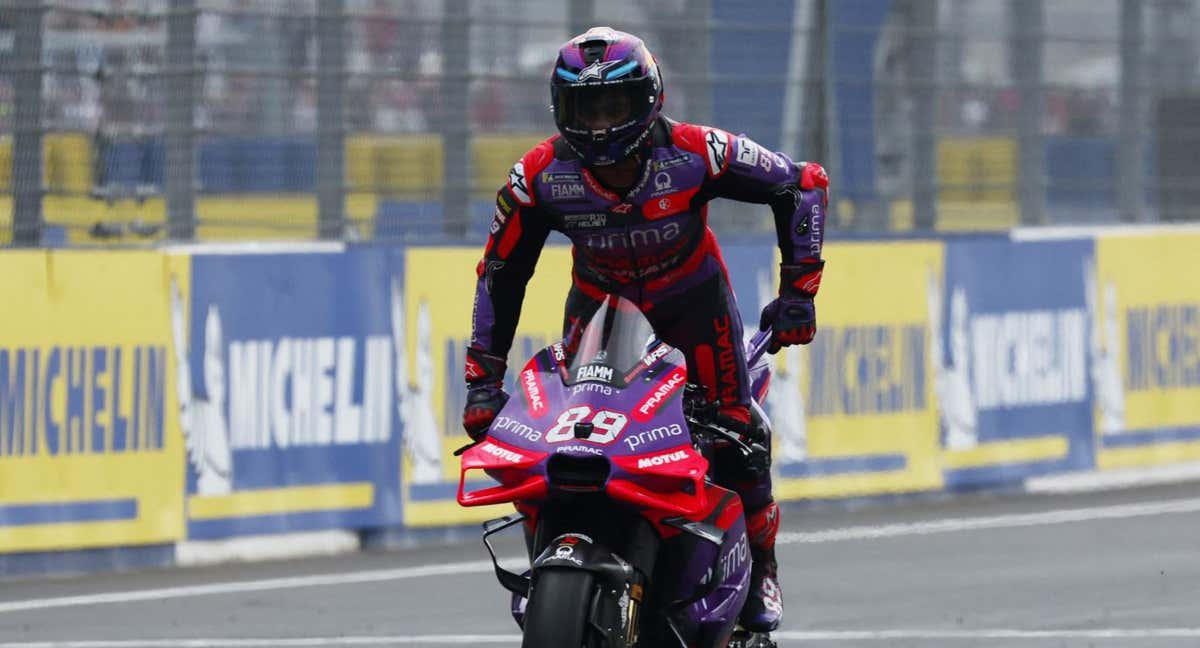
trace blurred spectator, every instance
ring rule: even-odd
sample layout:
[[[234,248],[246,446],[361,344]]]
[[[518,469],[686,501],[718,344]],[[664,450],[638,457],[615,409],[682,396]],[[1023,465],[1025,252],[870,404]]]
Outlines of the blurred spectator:
[[[408,132],[419,132],[427,130],[428,126],[418,104],[417,96],[410,85],[398,80],[387,80],[376,84],[372,104],[374,119],[372,125],[374,130],[385,133]]]
[[[473,126],[477,131],[486,132],[495,132],[500,130],[505,126],[508,112],[507,107],[508,98],[504,85],[492,78],[487,78],[477,84],[471,101],[472,109],[471,113]]]
[[[387,0],[376,0],[370,13],[362,19],[366,38],[366,50],[370,57],[371,66],[378,70],[383,70],[390,67],[393,53],[400,30],[400,22],[396,15],[395,10]]]
[[[305,79],[301,84],[298,90],[292,116],[292,128],[295,132],[306,133],[315,133],[317,124],[317,112],[316,81],[312,79]]]

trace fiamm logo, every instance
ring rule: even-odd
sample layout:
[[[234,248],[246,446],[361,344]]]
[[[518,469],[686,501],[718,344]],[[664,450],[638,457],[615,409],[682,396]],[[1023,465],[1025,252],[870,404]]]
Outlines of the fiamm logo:
[[[42,455],[121,453],[143,451],[161,451],[164,446],[164,397],[166,385],[166,350],[164,346],[57,347],[0,349],[0,458]]]
[[[807,402],[811,404],[810,415],[864,415],[926,410],[926,330],[920,325],[860,326],[825,329],[815,338],[811,348],[812,377]]]
[[[1127,388],[1132,391],[1200,387],[1200,304],[1158,305],[1144,308],[1130,308],[1126,314],[1127,364]]]

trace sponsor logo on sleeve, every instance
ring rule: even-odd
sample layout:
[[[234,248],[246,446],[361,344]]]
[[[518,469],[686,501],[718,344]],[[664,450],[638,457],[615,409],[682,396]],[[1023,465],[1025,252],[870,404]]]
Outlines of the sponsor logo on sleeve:
[[[737,144],[737,154],[734,161],[746,166],[753,167],[758,164],[759,153],[759,149],[753,142],[743,137],[738,139]]]
[[[532,206],[533,202],[529,192],[523,161],[518,161],[512,168],[509,173],[509,186],[513,194],[517,199],[519,203]]]
[[[497,209],[506,216],[510,215],[515,207],[509,200],[507,196],[503,192],[499,192],[497,196]]]
[[[490,227],[490,234],[497,234],[506,222],[507,217],[505,213],[497,206],[494,213],[494,217]]]
[[[764,172],[771,172],[773,166],[772,155],[764,149],[759,156],[759,164]]]
[[[727,160],[729,145],[729,136],[725,133],[716,129],[708,129],[705,135],[705,150],[710,174],[715,177],[721,174],[727,166]]]

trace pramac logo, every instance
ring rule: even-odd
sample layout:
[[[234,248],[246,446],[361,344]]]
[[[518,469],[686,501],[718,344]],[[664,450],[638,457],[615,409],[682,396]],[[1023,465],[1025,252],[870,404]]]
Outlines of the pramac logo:
[[[545,402],[543,385],[537,372],[532,368],[526,368],[521,374],[520,381],[526,397],[529,409],[529,413],[534,417],[539,417],[547,412],[547,407]]]
[[[686,372],[683,368],[677,367],[665,376],[646,397],[635,406],[632,415],[635,420],[643,422],[648,421],[654,417],[662,406],[686,381]]]

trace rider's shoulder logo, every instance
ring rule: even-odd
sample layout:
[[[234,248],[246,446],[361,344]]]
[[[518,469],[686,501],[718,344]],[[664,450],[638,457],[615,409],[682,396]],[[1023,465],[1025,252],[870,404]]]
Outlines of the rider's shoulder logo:
[[[706,158],[708,163],[710,175],[717,176],[721,174],[727,166],[729,143],[729,135],[723,131],[716,129],[708,129],[704,137]]]
[[[510,188],[515,198],[522,204],[527,206],[532,204],[533,202],[529,192],[525,170],[523,161],[518,161],[510,170],[508,179]]]

